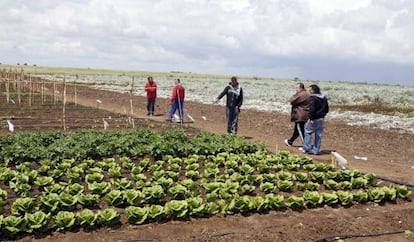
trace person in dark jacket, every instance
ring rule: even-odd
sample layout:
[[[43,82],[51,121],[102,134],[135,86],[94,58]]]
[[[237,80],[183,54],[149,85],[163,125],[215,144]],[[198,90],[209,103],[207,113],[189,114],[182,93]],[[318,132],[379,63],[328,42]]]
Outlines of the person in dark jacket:
[[[310,95],[305,88],[304,83],[296,83],[296,93],[290,98],[291,110],[291,122],[294,122],[294,127],[293,131],[292,136],[284,141],[287,146],[292,146],[293,142],[299,137],[300,137],[303,145],[304,141],[304,135],[305,125],[309,117],[309,107]]]
[[[240,112],[240,108],[243,102],[243,92],[242,88],[238,82],[237,77],[231,77],[231,81],[218,96],[215,102],[217,103],[220,99],[226,95],[226,107],[227,129],[227,133],[237,134],[238,126],[238,121]]]
[[[329,111],[329,107],[327,98],[321,93],[320,89],[317,85],[313,84],[308,89],[310,94],[309,113],[309,119],[305,126],[305,132],[304,143],[302,152],[311,154],[318,155],[320,151],[321,144],[325,121],[323,120]],[[313,132],[315,136],[313,144],[312,146],[312,136]]]

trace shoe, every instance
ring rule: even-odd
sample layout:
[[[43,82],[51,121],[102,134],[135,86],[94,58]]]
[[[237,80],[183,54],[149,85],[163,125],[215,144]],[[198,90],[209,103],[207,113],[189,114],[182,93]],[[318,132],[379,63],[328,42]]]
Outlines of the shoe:
[[[305,154],[314,154],[312,152],[308,151],[307,151],[302,147],[297,148]]]
[[[170,122],[171,124],[172,120],[170,119],[166,119],[166,122]]]
[[[285,139],[284,142],[286,145],[286,146],[291,147],[292,145],[292,143],[287,139]]]
[[[147,116],[150,116],[150,113],[147,113]]]

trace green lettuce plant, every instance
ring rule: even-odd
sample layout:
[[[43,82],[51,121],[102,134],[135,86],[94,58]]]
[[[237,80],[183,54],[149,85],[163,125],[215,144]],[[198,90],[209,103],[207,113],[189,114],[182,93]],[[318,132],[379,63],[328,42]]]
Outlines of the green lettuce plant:
[[[89,228],[94,227],[97,223],[97,214],[95,214],[92,210],[88,209],[83,209],[75,214],[75,219],[77,224],[85,228]]]
[[[24,197],[22,198],[17,198],[14,202],[11,207],[11,211],[13,215],[23,215],[32,211],[35,205],[34,199],[29,197]]]
[[[164,206],[159,205],[155,204],[153,204],[148,207],[148,216],[151,220],[152,221],[157,221],[163,218],[165,214]]]
[[[130,206],[126,208],[125,209],[125,214],[129,223],[132,224],[142,224],[147,221],[148,215],[148,207],[140,207]]]
[[[57,212],[60,206],[60,198],[58,194],[54,193],[48,193],[50,194],[46,194],[40,197],[40,201],[39,208],[43,211],[47,213],[53,213],[53,214]]]
[[[27,231],[27,232],[31,233],[35,233],[42,232],[46,231],[49,227],[48,227],[51,217],[50,213],[47,214],[41,211],[38,211],[34,213],[26,213],[24,217],[26,221]]]
[[[1,226],[7,234],[14,235],[15,235],[20,232],[26,231],[26,219],[22,216],[18,216],[10,215],[8,216],[3,218],[2,221],[2,226]]]
[[[124,199],[128,205],[133,206],[140,206],[143,201],[144,201],[145,197],[143,193],[141,191],[133,189],[127,189],[129,190],[125,190],[123,194],[124,198]]]
[[[166,215],[171,218],[183,218],[187,216],[188,212],[188,202],[185,200],[170,200],[170,201],[166,203],[164,208],[165,212]]]
[[[102,210],[97,213],[99,223],[106,226],[112,226],[118,224],[120,221],[120,215],[116,210],[111,208],[107,208],[107,209]]]
[[[59,231],[67,230],[71,228],[75,225],[76,220],[75,219],[75,215],[73,212],[65,211],[59,211],[55,217],[54,218],[54,222],[55,228]]]
[[[117,207],[122,206],[124,203],[124,195],[122,191],[120,190],[113,190],[105,194],[104,200],[105,198],[105,200],[108,204],[109,205]]]

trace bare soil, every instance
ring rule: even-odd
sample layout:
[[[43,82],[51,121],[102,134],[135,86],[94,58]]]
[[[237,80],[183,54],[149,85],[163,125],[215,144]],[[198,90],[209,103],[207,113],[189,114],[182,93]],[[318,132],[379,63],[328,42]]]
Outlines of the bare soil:
[[[341,207],[335,208],[327,207],[295,211],[291,210],[274,211],[264,214],[221,216],[148,224],[137,226],[125,224],[115,228],[103,228],[91,231],[77,230],[63,233],[57,232],[41,235],[23,237],[18,241],[188,241],[333,241],[337,235],[352,235],[345,241],[408,241],[402,230],[414,230],[414,209],[413,194],[408,202],[399,200],[395,203],[377,204],[370,203],[354,205],[347,208]],[[332,122],[328,118],[323,138],[321,155],[311,157],[316,161],[330,163],[332,158],[330,152],[335,150],[349,160],[348,168],[373,173],[385,178],[409,184],[414,184],[414,134],[404,133],[394,130],[383,130],[365,126],[350,126],[343,122]],[[68,95],[65,118],[68,131],[85,127],[103,129],[103,118],[108,122],[110,128],[128,130],[139,127],[158,129],[167,129],[181,126],[164,122],[170,107],[167,99],[157,99],[155,116],[146,116],[146,97],[133,96],[130,100],[130,94],[98,90],[85,87],[77,87],[76,100],[72,88],[67,91]],[[298,139],[292,147],[286,147],[283,140],[290,137],[293,128],[288,115],[252,110],[241,110],[238,135],[250,140],[265,143],[271,151],[288,150],[293,154],[303,155],[298,149],[301,143]],[[11,120],[15,126],[15,132],[28,131],[40,132],[52,128],[62,128],[62,106],[40,104],[39,98],[35,98],[30,108],[27,104],[5,104],[5,95],[0,93],[0,99],[3,104],[0,114],[1,124],[0,135],[9,134],[5,120]],[[184,108],[186,117],[183,128],[194,130],[198,129],[223,134],[226,130],[225,111],[223,106],[203,104],[187,101]],[[128,120],[128,116],[135,117],[133,125]],[[367,157],[367,160],[354,159],[354,156]]]

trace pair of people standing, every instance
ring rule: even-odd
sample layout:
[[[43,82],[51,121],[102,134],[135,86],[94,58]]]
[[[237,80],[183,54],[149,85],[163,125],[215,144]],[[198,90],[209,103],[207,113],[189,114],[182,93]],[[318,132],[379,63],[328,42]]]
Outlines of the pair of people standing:
[[[328,100],[321,92],[319,86],[313,84],[309,86],[308,93],[305,89],[303,83],[297,83],[296,88],[296,92],[290,99],[292,107],[291,114],[291,121],[295,123],[293,133],[290,139],[285,139],[285,144],[288,146],[292,146],[293,142],[300,136],[303,144],[302,151],[305,153],[319,155],[325,122],[324,119],[329,110]],[[312,142],[312,134],[315,135],[313,145]]]
[[[179,122],[183,122],[184,109],[185,87],[181,84],[180,79],[176,79],[174,87],[173,87],[171,99],[170,98],[171,106],[170,111],[168,115],[167,121],[171,121],[173,116],[178,108],[179,114],[179,118],[180,118]],[[155,103],[157,96],[157,85],[152,76],[148,76],[144,91],[145,90],[147,94],[147,115],[154,115]]]

